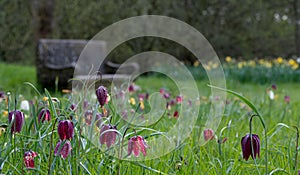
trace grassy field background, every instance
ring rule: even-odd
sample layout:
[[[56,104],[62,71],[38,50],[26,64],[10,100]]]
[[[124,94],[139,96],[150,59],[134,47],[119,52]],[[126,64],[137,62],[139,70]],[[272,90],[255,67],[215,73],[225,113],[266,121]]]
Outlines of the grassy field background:
[[[0,90],[5,91],[14,91],[22,89],[22,93],[27,92],[32,90],[26,88],[26,85],[24,85],[24,82],[31,82],[34,86],[38,87],[36,70],[34,66],[23,65],[2,63],[0,61],[0,73],[1,77],[0,86]],[[253,99],[261,97],[265,94],[265,89],[271,86],[271,84],[242,83],[233,80],[229,77],[227,80],[227,88],[243,94],[250,99]],[[288,95],[292,96],[291,100],[292,102],[300,100],[300,93],[299,91],[300,87],[300,83],[279,83],[273,82],[277,84],[279,95]],[[163,80],[159,77],[154,76],[152,77],[142,77],[137,80],[137,84],[143,85],[146,84],[151,89],[159,89],[162,87],[171,87],[174,85],[170,79],[163,79]],[[210,83],[207,81],[202,81],[198,80],[197,83],[199,90],[200,94],[207,95],[210,93],[210,88],[206,85]],[[169,90],[175,90],[176,88],[171,89]]]
[[[202,147],[198,142],[204,128],[202,120],[209,111],[210,105],[210,88],[206,85],[210,82],[198,80],[197,83],[199,90],[201,96],[206,99],[200,106],[200,114],[192,133],[189,138],[181,145],[176,148],[173,152],[158,159],[140,162],[134,162],[120,161],[111,157],[106,156],[106,154],[98,151],[96,147],[89,145],[83,149],[73,147],[72,154],[65,160],[58,158],[52,159],[52,162],[48,163],[49,144],[55,146],[58,137],[54,129],[54,143],[51,143],[50,134],[50,128],[56,126],[54,119],[50,122],[39,126],[36,123],[37,110],[26,114],[33,117],[26,118],[26,125],[21,134],[16,134],[14,141],[7,139],[10,137],[0,137],[0,143],[1,147],[0,156],[0,164],[4,160],[5,164],[1,173],[22,174],[26,173],[45,174],[48,170],[48,165],[53,165],[50,170],[55,174],[114,174],[118,173],[123,174],[151,174],[155,173],[168,174],[193,174],[197,173],[204,174],[265,174],[265,169],[264,165],[266,149],[263,129],[258,119],[254,119],[253,124],[253,132],[259,135],[261,139],[261,155],[259,159],[246,161],[242,159],[240,142],[242,137],[249,132],[249,108],[242,102],[231,95],[228,95],[228,101],[220,124],[218,128],[215,132],[217,136],[221,135],[222,128],[226,127],[230,122],[230,128],[223,131],[222,136],[228,139],[222,146],[222,154],[220,154],[219,145],[216,139],[211,141]],[[299,126],[299,114],[300,94],[298,91],[300,84],[296,83],[278,83],[275,92],[275,100],[271,102],[266,94],[266,89],[270,88],[271,84],[238,83],[228,78],[226,87],[242,94],[251,100],[257,107],[262,114],[268,129],[267,135],[269,144],[268,151],[269,157],[268,161],[269,169],[269,173],[278,174],[297,174],[299,167],[298,163],[295,167],[295,161],[296,133],[292,126]],[[0,91],[7,91],[16,92],[23,95],[27,99],[37,98],[38,101],[43,97],[33,97],[37,95],[28,85],[24,85],[25,81],[37,86],[35,68],[31,66],[12,65],[0,63],[1,80],[0,85]],[[136,85],[139,85],[143,91],[151,90],[156,91],[162,88],[166,88],[174,97],[179,94],[172,80],[166,79],[156,76],[151,77],[141,77],[136,81]],[[23,163],[23,152],[30,149],[36,151],[40,155],[35,159],[36,169],[29,171],[24,171]],[[165,117],[160,125],[160,130],[166,130],[172,123],[177,122],[175,118]],[[70,104],[68,95],[59,99],[66,102],[59,108],[66,109]],[[78,127],[75,133],[75,138],[71,141],[73,145],[77,145],[82,142],[78,137]],[[291,96],[291,104],[284,103],[284,98],[285,94]],[[5,115],[1,113],[1,121],[4,122],[8,120]],[[132,94],[135,98],[139,94]],[[147,130],[144,134],[148,134]]]

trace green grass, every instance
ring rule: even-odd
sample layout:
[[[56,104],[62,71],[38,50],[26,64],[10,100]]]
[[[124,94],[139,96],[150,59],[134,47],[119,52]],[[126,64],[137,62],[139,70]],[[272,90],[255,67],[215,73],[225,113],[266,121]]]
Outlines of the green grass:
[[[224,114],[216,117],[221,118],[220,126],[214,131],[219,138],[222,129],[231,123],[229,128],[223,130],[222,137],[229,139],[221,145],[221,155],[216,138],[203,146],[200,139],[203,133],[205,121],[208,116],[211,104],[209,83],[205,81],[196,81],[201,98],[200,97],[199,115],[191,134],[179,145],[172,152],[157,159],[136,162],[128,161],[121,161],[116,158],[108,156],[102,149],[100,150],[82,135],[81,125],[83,121],[84,112],[80,107],[75,115],[69,109],[70,103],[79,103],[83,96],[59,96],[60,104],[55,106],[49,99],[52,120],[43,124],[37,122],[38,110],[48,102],[43,101],[43,96],[37,96],[30,87],[23,85],[24,80],[36,84],[34,67],[0,64],[3,77],[2,90],[16,92],[24,95],[25,99],[35,101],[30,111],[25,111],[27,117],[21,133],[17,133],[12,138],[8,128],[0,135],[0,173],[7,174],[47,174],[49,167],[53,174],[155,174],[172,174],[265,174],[265,154],[268,153],[269,174],[272,170],[276,174],[281,174],[285,171],[289,174],[295,174],[300,168],[298,163],[294,168],[296,149],[296,133],[292,126],[299,126],[299,104],[300,95],[297,91],[300,87],[297,83],[278,84],[275,93],[277,97],[274,101],[270,101],[266,94],[266,90],[270,85],[262,85],[251,83],[237,83],[231,79],[227,80],[227,87],[242,94],[251,100],[261,113],[267,127],[268,149],[266,149],[263,129],[258,118],[253,118],[253,133],[258,134],[261,140],[261,155],[255,162],[251,158],[247,161],[242,159],[242,152],[240,144],[242,137],[249,132],[249,112],[253,112],[242,101],[228,94]],[[54,157],[53,150],[59,139],[57,132],[57,119],[70,119],[70,115],[75,125],[75,135],[71,142],[73,148],[71,153],[66,160],[59,157]],[[156,76],[152,77],[141,77],[135,83],[141,87],[142,92],[154,92],[163,87],[170,92],[173,98],[179,93],[174,83],[169,79]],[[150,127],[154,130],[147,130],[140,127],[130,126],[128,133],[134,134],[133,127],[139,135],[145,136],[148,142],[153,138],[159,137],[158,131],[168,131],[179,120],[165,114],[157,124]],[[40,154],[35,159],[35,169],[27,171],[23,162],[23,153],[28,150],[32,150]],[[104,107],[110,110],[112,124],[119,123],[117,128],[122,134],[126,129],[126,125],[115,112],[116,109],[109,104]],[[7,125],[7,116],[2,112],[8,109],[4,101],[0,103],[0,124]],[[96,99],[89,97],[91,108],[98,112],[102,112],[102,109],[96,106]],[[285,95],[291,95],[291,103],[287,104],[282,100]],[[137,101],[138,92],[130,95]],[[127,151],[127,136],[124,151]],[[136,103],[131,109],[139,108]],[[172,106],[170,113],[177,109]],[[99,134],[97,130],[90,133]],[[11,108],[15,107],[12,100]],[[159,148],[165,145],[155,145]],[[181,116],[187,118],[192,116]],[[23,87],[28,90],[23,91]],[[55,111],[60,113],[55,115]],[[144,104],[149,107],[147,103]]]
[[[24,86],[23,82],[29,82],[36,86],[37,86],[36,75],[36,70],[34,66],[26,66],[19,64],[13,64],[1,63],[0,61],[0,73],[1,77],[0,86],[0,90],[7,91],[14,91],[18,90],[22,87]]]

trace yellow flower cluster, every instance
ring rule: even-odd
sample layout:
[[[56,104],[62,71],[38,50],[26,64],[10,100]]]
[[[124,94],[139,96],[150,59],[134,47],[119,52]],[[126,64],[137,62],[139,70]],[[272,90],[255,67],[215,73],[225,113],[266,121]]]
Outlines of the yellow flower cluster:
[[[233,58],[229,56],[226,56],[225,58],[225,62],[230,65],[235,65],[240,69],[244,67],[254,67],[258,65],[263,66],[267,68],[271,68],[276,65],[277,66],[288,66],[292,68],[294,70],[298,69],[299,65],[299,64],[296,60],[292,59],[287,60],[280,57],[273,59],[256,59],[245,61],[238,61]],[[207,63],[202,65],[205,69],[207,71],[217,68],[219,65],[220,64],[210,61]],[[198,67],[201,63],[197,60],[198,61],[195,61],[193,65],[194,67]]]
[[[210,71],[212,69],[216,69],[219,65],[219,64],[215,62],[209,61],[208,63],[203,65],[203,66],[206,71]]]
[[[240,69],[246,66],[250,67],[254,67],[258,65],[259,65],[263,66],[267,68],[271,68],[276,65],[277,66],[288,66],[295,70],[299,67],[299,64],[296,60],[292,59],[287,60],[280,57],[273,59],[260,59],[256,61],[255,60],[243,61],[236,62],[234,59],[228,56],[225,59],[226,62],[229,63],[237,63],[237,67]]]

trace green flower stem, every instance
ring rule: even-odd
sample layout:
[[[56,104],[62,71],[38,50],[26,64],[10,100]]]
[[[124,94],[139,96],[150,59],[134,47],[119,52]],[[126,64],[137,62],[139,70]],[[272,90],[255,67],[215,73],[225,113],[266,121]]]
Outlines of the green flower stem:
[[[298,153],[299,139],[299,131],[298,127],[294,126],[294,127],[296,130],[296,145],[295,156],[294,160],[295,158],[294,170],[298,169],[297,168],[298,162]]]
[[[52,132],[51,130],[50,144],[49,155],[48,164],[49,162],[48,169],[48,174],[51,174],[51,159],[52,155],[53,143],[53,135],[55,128],[56,123],[58,119],[56,117],[54,124],[53,122]]]
[[[265,162],[266,174],[268,174],[268,147],[267,132],[267,128],[261,114],[260,113],[253,103],[245,97],[238,93],[234,91],[226,89],[211,85],[208,85],[209,87],[221,90],[231,94],[237,97],[245,103],[256,113],[255,115],[259,118],[264,129],[265,141],[266,144],[265,145],[266,152],[265,153]]]

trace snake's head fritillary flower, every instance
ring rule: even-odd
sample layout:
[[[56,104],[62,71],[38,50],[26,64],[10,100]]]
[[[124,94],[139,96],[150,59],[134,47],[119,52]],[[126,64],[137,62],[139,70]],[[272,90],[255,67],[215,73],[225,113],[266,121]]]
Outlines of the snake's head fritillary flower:
[[[89,106],[90,105],[88,100],[85,99],[83,102],[83,110],[87,110]]]
[[[172,106],[174,106],[176,103],[174,99],[173,99],[171,100],[170,100],[169,104]]]
[[[256,157],[256,156],[260,157],[260,140],[258,135],[254,134],[252,134],[252,142],[254,154],[252,151],[251,144],[251,139],[250,134],[248,134],[244,136],[241,141],[242,151],[243,155],[243,159],[248,160],[250,156],[250,154],[253,159],[257,158]]]
[[[20,109],[25,111],[29,111],[30,109],[30,105],[28,100],[22,100],[20,105]]]
[[[166,92],[163,94],[163,96],[165,99],[169,99],[170,97],[170,93]]]
[[[147,146],[145,139],[141,136],[137,135],[139,136],[135,136],[129,139],[128,146],[128,155],[131,155],[132,151],[134,155],[134,156],[138,157],[140,152],[145,156],[147,155],[146,148],[148,148],[148,144]]]
[[[176,97],[176,100],[177,104],[181,104],[183,101],[183,97],[180,95]]]
[[[75,104],[71,104],[70,109],[70,110],[75,111],[77,110],[77,105]]]
[[[166,90],[162,88],[160,89],[160,93],[165,99],[169,99],[170,97],[170,93],[166,92]]]
[[[95,119],[96,125],[99,129],[102,125],[102,122],[104,115],[101,113],[96,113]]]
[[[173,115],[173,117],[178,118],[179,116],[179,112],[176,110]]]
[[[71,144],[67,139],[65,142],[61,141],[58,142],[56,146],[54,151],[54,155],[56,156],[60,155],[63,159],[66,159],[71,152],[72,149]],[[62,144],[64,145],[61,145]]]
[[[51,117],[49,109],[45,108],[41,110],[38,115],[38,120],[39,124],[41,121],[43,123],[46,119],[46,121],[50,121],[51,119]]]
[[[9,119],[9,123],[13,122],[12,123],[11,130],[12,133],[17,132],[19,132],[20,134],[24,121],[24,113],[18,110],[13,111],[9,112],[8,119]]]
[[[93,116],[93,111],[89,110],[85,112],[85,120],[86,124],[90,126],[92,124]],[[102,122],[103,114],[100,113],[96,113],[95,116],[95,122],[97,127],[100,127]]]
[[[271,89],[268,94],[270,99],[270,100],[274,100],[275,98],[275,97],[274,93]]]
[[[169,102],[167,102],[166,107],[167,110],[171,110],[171,106]]]
[[[137,91],[141,89],[137,84],[136,86],[133,82],[128,88],[128,91],[131,93]]]
[[[34,159],[38,154],[36,152],[32,151],[28,151],[24,153],[24,160],[23,158],[26,167],[29,168],[33,168],[35,167],[34,163]]]
[[[99,103],[101,107],[104,106],[105,102],[106,103],[108,95],[108,93],[105,87],[104,86],[100,86],[96,91],[96,95]]]
[[[1,91],[0,92],[0,98],[4,99],[5,97],[5,93]]]
[[[105,144],[107,145],[107,148],[111,148],[109,147],[114,144],[116,140],[116,138],[117,132],[113,130],[117,130],[116,126],[113,126],[109,124],[105,125],[102,125],[100,132],[100,142],[102,145]]]
[[[206,141],[213,140],[214,139],[214,135],[215,135],[213,130],[209,128],[210,129],[205,129],[203,132],[204,136],[204,140]]]
[[[92,121],[93,113],[93,111],[89,110],[85,112],[84,117],[85,115],[85,120],[86,124],[90,126]]]
[[[272,84],[271,88],[274,90],[278,89],[277,88],[277,85],[276,84]]]
[[[139,101],[141,101],[145,100],[146,97],[145,94],[139,94],[138,97]]]
[[[290,102],[290,96],[286,95],[285,97],[284,95],[284,100],[288,105]]]
[[[6,99],[5,93],[1,91],[0,92],[0,103],[4,100]]]
[[[68,120],[63,120],[59,122],[58,127],[58,133],[61,140],[72,139],[74,135],[74,126],[72,121]]]
[[[134,86],[132,83],[128,88],[129,93],[130,92],[134,92],[135,91]]]
[[[165,92],[165,89],[163,88],[160,89],[160,93],[162,96]]]

